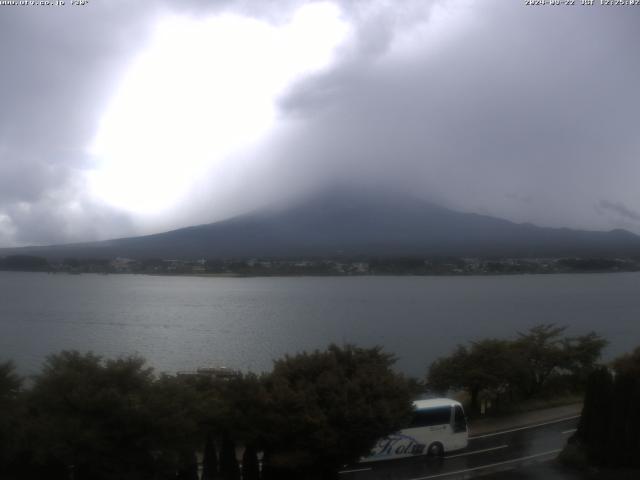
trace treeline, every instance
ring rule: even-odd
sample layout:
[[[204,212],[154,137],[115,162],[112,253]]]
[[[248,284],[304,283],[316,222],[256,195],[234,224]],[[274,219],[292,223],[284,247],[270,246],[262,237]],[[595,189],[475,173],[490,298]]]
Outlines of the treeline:
[[[583,392],[588,376],[597,368],[601,353],[608,342],[594,332],[575,337],[563,335],[566,329],[549,323],[536,326],[512,339],[489,338],[458,346],[451,354],[432,363],[427,374],[427,384],[431,390],[445,393],[451,390],[464,390],[468,394],[471,414],[478,414],[485,407],[498,411],[510,408],[524,401],[544,397],[555,397],[566,394]]]
[[[51,268],[48,262],[45,258],[28,255],[11,255],[13,256],[0,257],[0,270],[11,271],[47,271]]]
[[[402,427],[411,415],[411,398],[409,382],[391,369],[395,359],[378,348],[364,349],[349,345],[342,347],[332,345],[325,350],[285,357],[275,362],[272,371],[261,375],[243,374],[225,379],[204,375],[156,375],[141,358],[134,357],[106,360],[96,355],[67,351],[49,357],[38,374],[27,383],[17,375],[11,363],[0,364],[0,479],[92,480],[197,479],[200,466],[202,479],[249,480],[321,479],[336,478],[339,467],[367,454],[378,439]],[[236,452],[243,452],[241,464],[237,461]],[[261,471],[257,452],[262,454]]]
[[[640,347],[633,352],[623,356],[614,361],[611,368],[599,368],[590,375],[587,385],[583,411],[577,432],[564,453],[564,459],[574,464],[583,465],[587,464],[602,467],[611,467],[640,468]]]
[[[0,363],[0,476],[3,480],[40,479],[159,479],[197,480],[200,470],[202,480],[277,480],[335,479],[339,468],[367,454],[378,439],[407,425],[412,410],[411,398],[425,386],[392,371],[394,357],[377,348],[330,345],[326,350],[287,356],[275,362],[271,371],[260,375],[243,374],[221,377],[207,374],[157,375],[139,356],[108,360],[95,355],[67,351],[48,357],[39,373],[27,381],[17,375],[12,363]],[[573,337],[564,335],[565,328],[543,323],[511,339],[485,339],[457,347],[452,354],[432,362],[425,384],[433,392],[467,391],[472,415],[479,413],[481,403],[502,410],[531,399],[586,391],[585,409],[575,442],[594,464],[636,465],[640,456],[640,349],[614,362],[612,372],[597,363],[606,341],[594,333]]]
[[[636,258],[619,259],[605,258],[565,258],[549,259],[430,257],[399,257],[371,258],[363,256],[326,258],[236,258],[185,260],[170,260],[157,258],[133,259],[78,258],[70,257],[55,261],[31,255],[11,255],[0,259],[0,270],[21,271],[43,271],[77,273],[129,273],[152,274],[198,274],[262,276],[337,275],[483,275],[604,272],[632,272],[640,270],[640,260]]]

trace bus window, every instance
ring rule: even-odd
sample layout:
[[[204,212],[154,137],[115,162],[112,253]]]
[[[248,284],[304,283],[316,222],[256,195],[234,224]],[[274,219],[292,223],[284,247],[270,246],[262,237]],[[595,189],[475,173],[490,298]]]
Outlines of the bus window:
[[[455,406],[454,408],[453,433],[467,432],[467,425],[465,416],[462,407],[458,406]]]
[[[450,424],[451,418],[451,406],[443,406],[445,407],[440,407],[417,410],[415,413],[409,428],[412,428]]]

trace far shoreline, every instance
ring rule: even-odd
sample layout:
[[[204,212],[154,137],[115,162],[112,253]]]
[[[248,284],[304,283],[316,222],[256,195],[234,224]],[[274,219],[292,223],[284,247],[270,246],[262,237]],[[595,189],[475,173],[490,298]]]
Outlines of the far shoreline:
[[[10,270],[0,270],[0,273],[37,273],[68,276],[87,275],[113,276],[132,275],[155,277],[211,278],[356,278],[389,277],[422,277],[437,278],[498,277],[529,276],[589,275],[606,274],[627,274],[640,273],[640,270],[624,271],[617,270],[591,271],[567,271],[545,272],[501,272],[479,273],[426,273],[420,274],[396,272],[382,273],[342,274],[333,272],[329,273],[265,273],[261,274],[257,273],[252,274],[246,273],[187,273],[129,272],[78,272],[56,271]]]

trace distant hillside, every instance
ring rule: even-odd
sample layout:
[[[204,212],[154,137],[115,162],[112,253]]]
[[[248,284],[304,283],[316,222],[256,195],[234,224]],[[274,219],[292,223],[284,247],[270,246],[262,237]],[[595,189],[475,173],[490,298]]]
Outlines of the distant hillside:
[[[190,227],[152,235],[89,243],[15,249],[0,249],[0,255],[26,253],[54,259],[66,257],[93,258],[171,258],[178,259],[248,257],[323,257],[348,256],[499,256],[508,257],[627,256],[640,255],[640,237],[624,230],[614,230],[607,232],[548,228],[516,223],[488,216],[457,212],[407,196],[388,194],[353,192],[342,190],[314,196],[287,208],[264,210],[214,223]]]

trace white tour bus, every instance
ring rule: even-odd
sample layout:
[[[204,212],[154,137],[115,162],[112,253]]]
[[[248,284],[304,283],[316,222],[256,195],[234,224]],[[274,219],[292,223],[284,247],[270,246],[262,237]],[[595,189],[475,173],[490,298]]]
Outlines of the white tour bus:
[[[467,448],[468,440],[468,429],[466,419],[462,405],[454,400],[443,398],[420,400],[414,401],[415,412],[410,425],[399,432],[379,440],[368,456],[361,459],[361,462],[367,462],[383,460],[404,458],[418,455],[441,456],[446,452]]]

